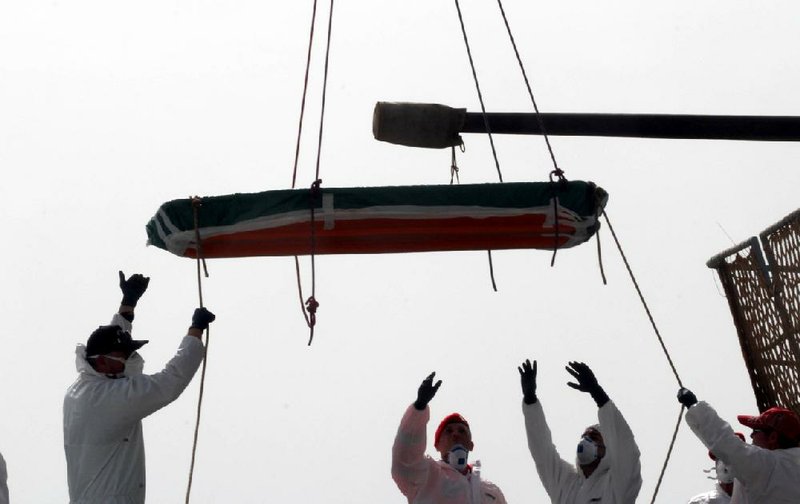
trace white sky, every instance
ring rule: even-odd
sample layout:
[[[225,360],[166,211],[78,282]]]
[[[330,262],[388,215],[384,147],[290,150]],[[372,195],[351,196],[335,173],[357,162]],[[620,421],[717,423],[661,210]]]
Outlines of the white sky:
[[[152,340],[142,353],[153,373],[172,355],[198,302],[194,262],[145,246],[144,225],[165,200],[284,188],[290,184],[312,2],[8,0],[0,4],[0,216],[5,235],[1,251],[0,449],[8,463],[12,501],[19,503],[67,502],[61,419],[62,394],[75,377],[73,350],[96,326],[107,322],[120,301],[116,271],[140,272],[153,278],[136,314],[135,336]],[[398,422],[423,378],[434,369],[444,382],[432,404],[431,435],[440,417],[457,410],[470,420],[484,477],[500,485],[510,503],[547,501],[525,444],[517,366],[525,357],[539,360],[539,394],[559,448],[568,459],[583,428],[597,420],[592,400],[567,387],[566,361],[586,361],[632,425],[641,449],[644,483],[639,501],[649,503],[679,409],[675,382],[606,228],[601,231],[608,287],[600,279],[594,242],[559,254],[553,269],[548,251],[506,251],[493,254],[499,293],[492,292],[485,252],[317,257],[318,326],[315,343],[307,348],[291,257],[209,261],[211,277],[203,282],[205,303],[215,313],[192,503],[260,502],[405,503],[389,474],[390,448]],[[607,209],[685,384],[729,418],[757,411],[726,302],[706,259],[760,231],[798,207],[800,144],[553,137],[556,156],[569,178],[593,180],[611,193]],[[545,2],[506,0],[504,4],[542,111],[583,112],[800,115],[799,6],[791,1]],[[448,183],[450,152],[396,147],[371,138],[371,112],[376,101],[434,102],[480,110],[453,2],[365,0],[336,2],[321,173],[325,187]],[[145,420],[149,503],[184,502],[199,381],[197,377],[180,400]],[[486,104],[489,111],[532,110],[495,2],[463,0],[462,7]],[[713,485],[702,471],[712,465],[700,443],[683,424],[658,502],[681,502]],[[544,181],[551,167],[542,137],[495,137],[505,181]],[[298,187],[307,187],[313,179],[328,2],[321,2]],[[471,134],[459,159],[462,184],[497,181],[486,138]],[[310,290],[309,261],[303,260],[303,285]]]

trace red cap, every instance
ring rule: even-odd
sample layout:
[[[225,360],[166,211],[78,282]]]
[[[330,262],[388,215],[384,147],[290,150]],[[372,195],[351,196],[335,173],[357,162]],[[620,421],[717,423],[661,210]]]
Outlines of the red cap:
[[[772,407],[757,416],[753,416],[741,415],[737,416],[739,422],[744,425],[753,429],[762,430],[773,430],[792,440],[796,440],[800,441],[800,417],[793,411],[785,408],[777,407]]]
[[[746,440],[744,434],[740,432],[734,432],[734,434],[738,437],[744,442],[746,442]],[[717,458],[709,449],[708,453],[709,457],[714,461],[718,459]]]
[[[452,413],[445,417],[440,423],[435,432],[434,441],[434,446],[437,446],[444,428],[449,424],[454,423],[461,423],[469,427],[468,422],[458,413]]]

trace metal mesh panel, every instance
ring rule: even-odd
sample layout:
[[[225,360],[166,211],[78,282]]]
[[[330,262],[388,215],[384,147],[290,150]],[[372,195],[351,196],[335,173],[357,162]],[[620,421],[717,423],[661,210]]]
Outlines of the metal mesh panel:
[[[727,297],[759,409],[763,411],[772,406],[784,406],[800,412],[800,274],[800,210],[761,233],[761,242],[756,238],[716,256],[707,265],[717,270]]]

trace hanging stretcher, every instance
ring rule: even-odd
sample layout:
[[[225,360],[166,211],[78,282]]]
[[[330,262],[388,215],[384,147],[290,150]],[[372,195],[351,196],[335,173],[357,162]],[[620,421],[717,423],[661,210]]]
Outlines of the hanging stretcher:
[[[148,243],[180,256],[196,258],[198,254],[197,235],[201,242],[201,256],[207,258],[325,254],[363,254],[536,248],[549,250],[567,248],[586,242],[599,228],[598,217],[607,202],[607,192],[590,182],[560,181],[556,182],[339,188],[294,189],[201,198],[198,208],[193,207],[193,199],[180,199],[164,203],[147,225]]]

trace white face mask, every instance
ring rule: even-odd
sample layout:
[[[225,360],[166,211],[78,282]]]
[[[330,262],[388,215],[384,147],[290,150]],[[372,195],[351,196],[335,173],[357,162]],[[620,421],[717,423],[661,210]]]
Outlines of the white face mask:
[[[116,379],[120,378],[125,377],[125,373],[127,365],[127,359],[110,355],[93,355],[86,357],[87,360],[91,359],[93,360],[102,357],[108,361],[113,361],[123,364],[123,369],[118,373],[105,373],[106,378]]]
[[[733,482],[734,478],[729,469],[721,460],[716,460],[716,471],[717,479],[720,483],[725,484],[729,484]]]
[[[137,352],[133,352],[127,359],[125,359],[108,355],[105,355],[106,358],[112,360],[122,363],[124,367],[121,372],[114,374],[106,374],[105,376],[112,379],[117,379],[139,375],[143,373],[144,360]]]
[[[467,466],[468,455],[469,453],[464,446],[457,444],[451,448],[447,455],[447,461],[450,466],[462,473]]]
[[[588,465],[595,461],[598,457],[598,448],[595,442],[587,437],[582,437],[577,446],[577,458],[579,465]]]

